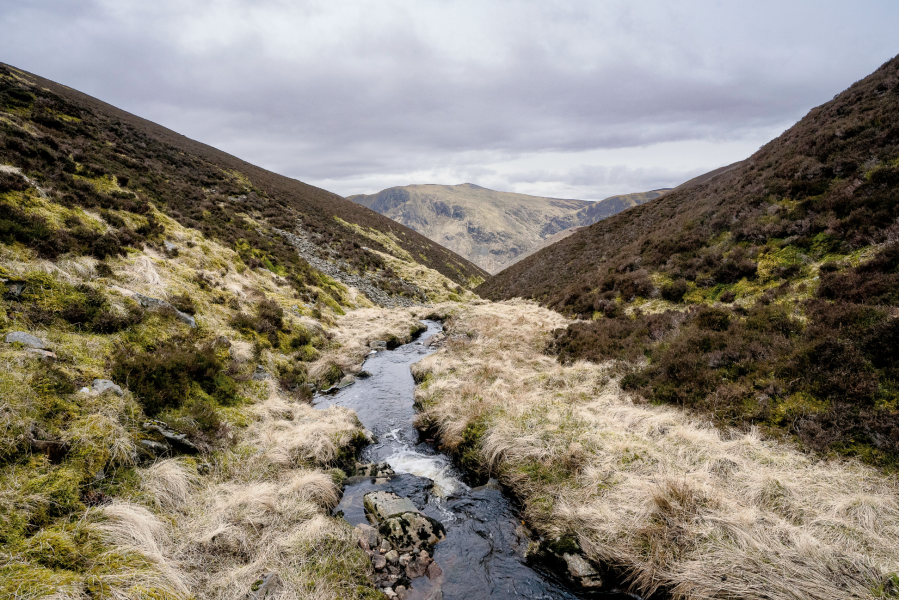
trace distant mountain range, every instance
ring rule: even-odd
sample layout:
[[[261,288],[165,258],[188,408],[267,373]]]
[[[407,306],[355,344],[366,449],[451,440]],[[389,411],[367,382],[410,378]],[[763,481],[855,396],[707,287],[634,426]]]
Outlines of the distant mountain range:
[[[667,190],[662,190],[614,196],[598,202],[542,197],[492,190],[468,183],[457,185],[415,185],[389,188],[372,195],[355,195],[348,198],[406,226],[464,257],[490,273],[496,273],[546,245],[565,236],[569,232],[660,196]]]

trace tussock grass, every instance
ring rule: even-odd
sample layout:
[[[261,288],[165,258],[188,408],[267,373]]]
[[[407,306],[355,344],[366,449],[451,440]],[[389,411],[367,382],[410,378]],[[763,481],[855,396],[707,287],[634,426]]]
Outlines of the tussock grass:
[[[821,461],[781,443],[763,439],[757,432],[724,432],[682,411],[644,404],[622,393],[610,364],[575,363],[564,367],[541,352],[552,329],[567,324],[558,314],[521,301],[457,308],[447,327],[452,335],[444,348],[413,367],[422,384],[417,393],[422,407],[421,424],[438,428],[443,445],[469,459],[472,455],[521,495],[527,517],[543,535],[575,538],[590,558],[623,571],[638,592],[665,591],[677,598],[799,599],[896,598],[896,573],[899,568],[899,488],[894,479],[853,461]]]

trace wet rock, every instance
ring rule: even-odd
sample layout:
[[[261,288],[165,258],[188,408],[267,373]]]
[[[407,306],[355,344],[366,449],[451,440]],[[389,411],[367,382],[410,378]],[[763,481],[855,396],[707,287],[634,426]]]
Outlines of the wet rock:
[[[395,550],[391,550],[386,553],[385,557],[388,563],[392,565],[397,563],[399,558],[399,553]]]
[[[408,498],[403,498],[392,492],[377,491],[365,495],[363,499],[363,504],[366,511],[373,515],[378,521],[382,521],[393,515],[410,512],[417,513],[419,512],[415,505]]]
[[[405,567],[406,576],[411,580],[424,576],[428,568],[431,563],[429,558],[424,559],[420,556],[411,560]]]
[[[434,580],[442,575],[442,570],[436,562],[431,562],[428,566],[426,570],[426,574],[429,580]],[[442,599],[442,592],[441,597]]]
[[[388,517],[380,525],[379,532],[397,548],[401,551],[419,550],[423,547],[432,546],[445,538],[445,529],[440,522],[428,516],[416,511],[417,512],[406,512]]]
[[[387,561],[384,555],[379,554],[375,554],[372,558],[372,564],[374,569],[379,571],[385,569],[387,564]]]
[[[361,548],[366,551],[376,549],[378,548],[380,541],[377,530],[372,526],[365,524],[360,524],[355,527],[355,531]]]
[[[357,463],[355,465],[355,475],[362,477],[389,477],[395,475],[394,470],[390,467],[388,463]]]
[[[123,391],[121,387],[110,380],[100,379],[94,379],[91,386],[93,391],[100,395],[107,392],[113,393],[118,396],[123,396]]]
[[[275,573],[264,574],[260,579],[253,582],[250,592],[246,596],[247,600],[261,600],[269,597],[274,598],[278,593],[282,586],[281,578]]]
[[[252,377],[253,380],[257,381],[266,380],[271,376],[269,374],[262,365],[257,365]]]
[[[501,491],[502,489],[497,479],[490,478],[487,484],[473,488],[472,488],[471,492],[476,492],[486,490],[494,490]]]
[[[338,390],[348,387],[353,384],[354,384],[356,380],[355,376],[351,374],[346,374],[334,387]]]
[[[150,431],[154,431],[160,434],[169,444],[180,452],[193,454],[199,452],[199,449],[188,439],[186,434],[177,431],[169,427],[165,422],[155,420],[151,420],[143,423],[143,428]]]
[[[5,343],[20,343],[30,348],[39,349],[47,349],[47,344],[41,339],[28,333],[19,331],[9,332],[5,337]]]
[[[562,557],[566,563],[569,574],[575,579],[579,579],[587,577],[593,577],[598,575],[596,570],[584,557],[579,554],[574,554],[564,553]]]
[[[359,379],[366,379],[371,377],[372,375],[370,372],[363,370],[356,374],[356,378]]]

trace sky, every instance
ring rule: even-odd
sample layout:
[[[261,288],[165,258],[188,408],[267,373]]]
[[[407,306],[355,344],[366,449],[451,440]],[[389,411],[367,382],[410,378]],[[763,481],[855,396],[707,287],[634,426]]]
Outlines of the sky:
[[[0,0],[0,61],[57,81],[268,169],[344,195],[376,192],[387,187],[426,183],[473,183],[493,189],[556,197],[590,199],[673,186],[713,169],[747,157],[816,107],[899,53],[899,3],[894,0],[817,1],[523,0],[152,0]]]

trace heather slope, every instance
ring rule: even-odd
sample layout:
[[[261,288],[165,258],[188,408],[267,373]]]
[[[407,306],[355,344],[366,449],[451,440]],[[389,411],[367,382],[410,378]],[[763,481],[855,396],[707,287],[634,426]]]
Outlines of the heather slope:
[[[899,494],[894,477],[851,461],[822,461],[753,432],[721,431],[677,408],[648,405],[621,389],[622,375],[613,362],[560,364],[542,351],[556,329],[568,324],[563,316],[529,302],[511,301],[500,303],[475,303],[450,309],[445,327],[449,336],[445,346],[413,367],[419,386],[420,424],[465,463],[499,479],[520,497],[527,522],[544,540],[528,551],[536,557],[542,548],[579,548],[599,567],[619,574],[640,596],[683,599],[797,600],[885,599],[897,597]]]
[[[409,229],[334,194],[260,168],[71,89],[31,74],[0,64],[0,91],[3,113],[0,122],[0,163],[20,168],[42,188],[68,204],[109,209],[143,210],[150,203],[183,225],[200,229],[233,249],[240,245],[242,259],[271,264],[299,285],[310,278],[308,267],[287,241],[272,232],[274,227],[310,237],[324,257],[335,256],[347,263],[353,271],[383,275],[385,290],[401,282],[368,248],[403,258],[408,257],[465,287],[481,282],[487,274],[461,257]],[[45,255],[63,252],[73,245],[62,240],[42,246]],[[19,230],[32,227],[19,223]]]
[[[349,198],[417,231],[432,240],[458,253],[491,273],[498,272],[533,251],[550,237],[565,230],[589,224],[658,196],[660,191],[615,196],[599,202],[541,197],[491,190],[472,184],[454,185],[418,185],[390,188],[373,195],[356,195]]]
[[[548,349],[564,362],[578,359],[627,361],[631,366],[623,387],[656,402],[668,402],[700,410],[723,424],[762,427],[776,435],[786,435],[816,451],[857,456],[874,463],[895,467],[899,453],[899,356],[896,347],[899,265],[897,237],[899,198],[899,60],[894,59],[829,102],[813,110],[796,125],[743,162],[588,227],[519,262],[478,288],[479,294],[494,299],[526,297],[583,320],[559,331]]]

